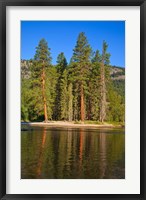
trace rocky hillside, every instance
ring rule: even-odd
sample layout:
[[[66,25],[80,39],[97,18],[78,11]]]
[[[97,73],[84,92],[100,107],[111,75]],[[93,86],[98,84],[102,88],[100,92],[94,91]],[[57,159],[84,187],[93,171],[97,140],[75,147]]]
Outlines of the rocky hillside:
[[[113,85],[118,94],[122,96],[124,102],[125,100],[125,68],[117,67],[118,66],[113,66],[111,67],[110,68],[110,72],[113,83]]]
[[[29,60],[21,60],[21,76],[22,80],[24,77],[25,79],[29,78],[30,74],[30,67],[32,62]]]
[[[125,68],[123,68],[115,66],[111,66],[110,69],[110,74],[113,80],[125,80]]]

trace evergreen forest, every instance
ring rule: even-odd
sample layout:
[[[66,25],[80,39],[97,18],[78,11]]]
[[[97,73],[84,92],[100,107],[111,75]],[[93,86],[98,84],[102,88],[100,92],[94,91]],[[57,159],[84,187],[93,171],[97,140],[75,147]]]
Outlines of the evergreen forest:
[[[58,55],[56,65],[52,65],[51,48],[45,39],[40,40],[36,49],[33,59],[29,60],[21,60],[21,121],[25,122],[34,121],[38,122],[40,121],[45,123],[51,120],[56,121],[62,121],[89,122],[98,123],[111,122],[124,123],[125,119],[125,68],[110,65],[110,52],[108,52],[108,44],[104,40],[102,44],[102,50],[101,52],[97,49],[94,53],[84,32],[80,32],[78,36],[73,52],[72,56],[68,64],[63,51]]]

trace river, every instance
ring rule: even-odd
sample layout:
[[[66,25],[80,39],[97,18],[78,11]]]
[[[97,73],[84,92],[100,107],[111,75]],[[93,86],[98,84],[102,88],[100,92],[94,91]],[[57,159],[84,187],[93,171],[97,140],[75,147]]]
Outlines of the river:
[[[33,130],[25,131],[21,131],[21,178],[24,179],[125,179],[125,133],[124,129],[120,129],[78,128],[71,128],[49,127],[45,128],[41,127],[33,127]]]

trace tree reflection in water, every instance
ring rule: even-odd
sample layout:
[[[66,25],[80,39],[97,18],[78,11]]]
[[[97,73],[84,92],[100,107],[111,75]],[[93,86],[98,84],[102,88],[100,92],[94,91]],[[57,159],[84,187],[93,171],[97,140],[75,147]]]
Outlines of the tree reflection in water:
[[[37,128],[30,132],[28,131],[22,132],[21,142],[22,146],[21,153],[21,170],[22,178],[33,179],[100,179],[118,179],[125,178],[125,137],[124,130],[101,129],[67,128]]]
[[[46,139],[46,130],[44,127],[42,134],[42,142],[40,148],[40,154],[38,160],[37,170],[36,175],[37,173],[37,178],[40,178],[41,176],[42,168],[43,160],[44,154],[43,156],[44,152],[45,145]]]

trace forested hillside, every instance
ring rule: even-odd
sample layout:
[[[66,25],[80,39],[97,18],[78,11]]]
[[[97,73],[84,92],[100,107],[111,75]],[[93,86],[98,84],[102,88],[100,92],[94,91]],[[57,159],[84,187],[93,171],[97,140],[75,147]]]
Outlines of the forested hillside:
[[[82,31],[78,37],[74,48],[72,58],[68,64],[63,51],[57,56],[57,65],[52,65],[51,50],[45,39],[41,39],[36,49],[36,52],[33,59],[29,60],[21,60],[21,121],[41,121],[48,122],[48,120],[85,121],[86,120],[101,122],[124,122],[125,118],[125,70],[126,69],[110,65],[110,52],[108,52],[108,44],[103,40],[102,52],[97,51],[93,52],[91,47],[84,33]]]

